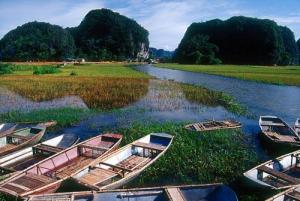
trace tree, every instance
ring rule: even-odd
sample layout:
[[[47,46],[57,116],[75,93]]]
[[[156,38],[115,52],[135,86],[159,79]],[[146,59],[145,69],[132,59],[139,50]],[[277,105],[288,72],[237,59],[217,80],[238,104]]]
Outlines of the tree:
[[[189,40],[186,43],[185,42],[181,48],[181,53],[178,59],[180,63],[193,64],[217,64],[222,62],[215,56],[216,52],[218,52],[218,48],[216,45],[209,42],[209,37],[205,35],[195,35]]]
[[[287,63],[295,64],[295,40],[292,32],[288,28],[279,26],[273,21],[265,19],[261,19],[239,16],[237,17],[233,17],[224,21],[218,19],[200,23],[194,23],[190,25],[185,34],[178,47],[174,58],[177,62],[181,62],[180,59],[184,58],[183,54],[187,55],[194,53],[183,51],[183,50],[191,40],[194,37],[198,35],[205,35],[209,37],[209,43],[213,44],[218,47],[219,51],[215,51],[215,56],[221,59],[223,63],[232,64],[243,64],[266,65],[281,65]],[[203,50],[199,52],[203,54]]]
[[[75,41],[77,48],[77,53],[85,54],[90,60],[117,59],[122,60],[126,58],[136,58],[139,52],[145,47],[148,49],[149,44],[148,37],[148,31],[143,28],[135,21],[112,11],[107,9],[96,9],[98,10],[93,10],[88,13],[78,27],[68,28],[68,29],[75,39]],[[104,52],[105,49],[105,56],[103,56]]]
[[[63,60],[74,55],[75,50],[75,46],[74,41],[71,35],[67,31],[62,28],[58,26],[47,23],[41,22],[31,22],[23,25],[11,31],[5,35],[2,39],[0,43],[2,59],[5,61],[26,61],[33,60],[46,61],[50,61]]]
[[[280,26],[280,31],[284,46],[284,50],[282,53],[279,65],[290,65],[297,64],[298,62],[298,49],[293,32],[289,29],[290,28]]]

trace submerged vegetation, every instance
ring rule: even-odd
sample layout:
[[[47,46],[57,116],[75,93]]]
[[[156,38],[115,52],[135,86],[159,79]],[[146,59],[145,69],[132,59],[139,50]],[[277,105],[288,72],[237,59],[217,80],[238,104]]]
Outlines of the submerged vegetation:
[[[163,68],[168,68],[177,70],[181,70],[208,74],[219,75],[241,79],[267,83],[277,84],[282,85],[280,84],[293,85],[300,86],[300,69],[298,66],[292,67],[279,67],[257,66],[250,66],[228,65],[192,65],[170,64],[156,64],[155,66]]]
[[[183,128],[183,124],[166,123],[164,124],[159,124],[143,125],[139,124],[129,128],[120,129],[117,131],[124,135],[123,144],[129,143],[151,132],[165,132],[175,136],[172,144],[170,148],[163,157],[143,172],[141,176],[132,183],[131,186],[153,186],[158,184],[163,185],[183,184],[204,183],[223,182],[228,184],[241,176],[243,172],[257,162],[257,157],[247,138],[242,134],[240,130],[226,130],[202,133],[188,131]]]

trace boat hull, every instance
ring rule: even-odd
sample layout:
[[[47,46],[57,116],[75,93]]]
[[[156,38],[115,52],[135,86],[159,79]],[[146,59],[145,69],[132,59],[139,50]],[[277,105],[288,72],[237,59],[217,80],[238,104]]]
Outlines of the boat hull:
[[[2,152],[0,148],[0,157],[13,152],[16,151],[20,150],[20,149],[35,145],[36,144],[41,140],[44,135],[46,130],[44,128],[41,132],[35,135],[29,140],[28,141],[17,146],[11,149],[3,151]]]

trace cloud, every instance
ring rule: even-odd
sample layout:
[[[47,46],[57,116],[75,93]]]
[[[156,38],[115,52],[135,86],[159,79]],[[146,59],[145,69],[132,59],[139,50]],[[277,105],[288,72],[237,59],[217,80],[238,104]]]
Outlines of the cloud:
[[[296,6],[293,11],[277,12],[262,5],[258,1],[254,0],[250,4],[240,0],[146,0],[54,0],[48,1],[32,0],[0,0],[0,6],[1,10],[0,15],[0,38],[10,30],[29,21],[45,21],[65,27],[77,26],[86,14],[91,10],[106,7],[134,19],[149,31],[150,45],[153,47],[174,50],[178,45],[189,25],[194,22],[201,22],[217,18],[224,19],[237,15],[242,15],[263,18],[269,18],[274,20],[279,24],[288,26],[294,31],[296,36],[300,37],[300,16]],[[265,10],[269,12],[261,12]]]

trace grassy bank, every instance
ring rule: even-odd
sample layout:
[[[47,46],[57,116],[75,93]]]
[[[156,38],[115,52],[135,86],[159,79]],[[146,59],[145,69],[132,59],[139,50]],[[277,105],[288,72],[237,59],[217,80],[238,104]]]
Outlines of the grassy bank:
[[[60,70],[50,74],[52,75],[50,76],[68,76],[72,73],[78,76],[101,77],[106,77],[139,78],[149,78],[149,76],[143,73],[133,70],[130,65],[129,65],[125,63],[114,63],[110,64],[87,64],[75,65],[69,64],[71,65],[63,66],[58,68]],[[47,65],[43,66],[29,65],[16,64],[13,68],[14,72],[10,75],[32,75],[36,69],[38,69],[42,72],[41,68],[45,67],[47,68],[51,67],[56,69],[58,65]]]
[[[283,85],[291,85],[300,86],[300,67],[280,67],[258,66],[251,66],[229,65],[192,65],[170,64],[155,64],[157,67],[174,69],[194,72],[211,74],[215,75],[219,75],[236,78],[246,80],[276,84]]]

